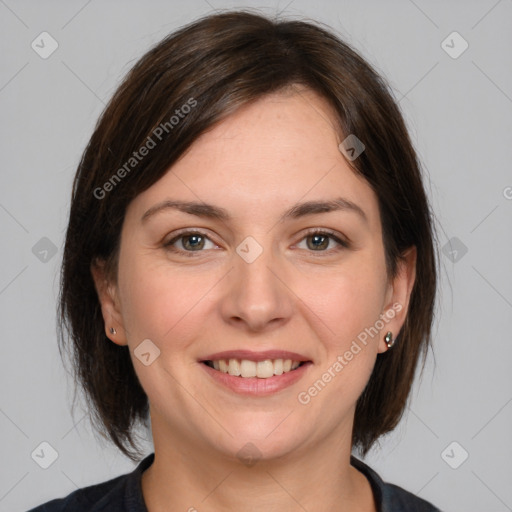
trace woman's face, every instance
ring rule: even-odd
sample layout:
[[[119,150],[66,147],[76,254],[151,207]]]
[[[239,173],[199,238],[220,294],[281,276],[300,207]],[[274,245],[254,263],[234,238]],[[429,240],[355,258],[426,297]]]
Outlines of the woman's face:
[[[371,187],[350,168],[339,150],[331,112],[325,101],[309,90],[300,93],[271,95],[239,110],[196,141],[189,150],[160,180],[129,204],[122,231],[117,284],[100,293],[107,330],[113,325],[118,334],[108,336],[117,344],[128,344],[136,373],[149,399],[155,445],[167,442],[208,452],[268,458],[306,451],[329,439],[350,444],[355,405],[371,374],[378,353],[387,350],[383,338],[388,330],[396,336],[403,322],[413,278],[414,261],[392,281],[388,281],[377,198]]]

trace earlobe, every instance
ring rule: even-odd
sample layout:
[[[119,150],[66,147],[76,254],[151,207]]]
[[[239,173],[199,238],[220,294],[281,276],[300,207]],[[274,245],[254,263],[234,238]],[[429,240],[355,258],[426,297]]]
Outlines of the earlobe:
[[[106,274],[105,262],[101,260],[97,260],[92,263],[90,268],[101,308],[103,318],[105,327],[105,334],[110,340],[119,345],[126,345],[127,343],[121,312],[119,308],[119,302],[117,299],[117,286],[109,280]]]
[[[384,309],[384,314],[389,320],[382,335],[379,345],[378,352],[381,353],[387,351],[393,346],[400,331],[405,321],[409,307],[410,298],[414,284],[416,275],[416,265],[417,251],[415,246],[412,246],[403,253],[403,257],[399,260],[397,273],[390,284],[390,293]]]

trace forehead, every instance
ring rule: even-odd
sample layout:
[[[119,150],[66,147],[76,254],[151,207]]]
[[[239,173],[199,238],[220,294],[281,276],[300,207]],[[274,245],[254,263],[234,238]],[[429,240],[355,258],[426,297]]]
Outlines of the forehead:
[[[265,170],[265,163],[274,164],[284,157],[288,157],[311,159],[323,155],[339,158],[337,147],[339,140],[336,116],[326,100],[309,89],[296,87],[285,91],[271,94],[243,106],[198,138],[187,153],[192,153],[195,158],[208,155],[220,159],[226,154],[234,164],[238,160],[246,164],[243,168],[247,169],[247,163],[251,161],[260,166],[260,170]]]
[[[338,148],[342,139],[334,113],[326,100],[309,89],[297,89],[269,95],[242,107],[201,135],[160,180],[136,198],[134,207],[139,211],[167,198],[205,202],[221,206],[240,215],[274,215],[299,201],[333,199],[342,196],[356,203],[363,203],[369,217],[378,215],[376,197],[366,181],[350,167]]]

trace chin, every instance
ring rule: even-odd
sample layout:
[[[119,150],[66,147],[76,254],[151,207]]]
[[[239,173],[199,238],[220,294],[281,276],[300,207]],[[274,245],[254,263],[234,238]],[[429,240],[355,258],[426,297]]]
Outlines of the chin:
[[[291,409],[283,413],[256,413],[252,412],[246,415],[240,415],[236,420],[225,422],[225,428],[230,433],[223,432],[221,438],[211,439],[211,443],[215,450],[222,452],[230,458],[235,457],[243,463],[249,465],[246,460],[268,460],[279,459],[294,451],[304,443],[308,437],[307,429],[302,421],[300,425],[292,419]],[[291,415],[285,419],[288,414]]]

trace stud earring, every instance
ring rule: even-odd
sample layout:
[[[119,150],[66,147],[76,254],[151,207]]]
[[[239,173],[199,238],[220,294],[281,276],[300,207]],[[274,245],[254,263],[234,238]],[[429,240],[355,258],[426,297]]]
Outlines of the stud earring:
[[[396,340],[393,340],[393,336],[391,331],[388,331],[385,336],[384,339],[385,342],[388,348],[392,348]]]
[[[114,327],[110,327],[110,333],[114,335],[118,332],[116,330]]]

